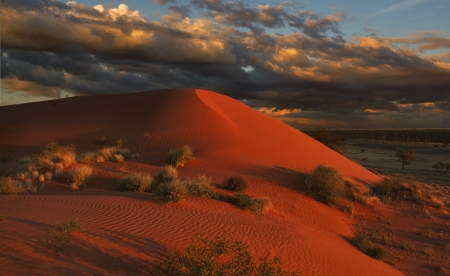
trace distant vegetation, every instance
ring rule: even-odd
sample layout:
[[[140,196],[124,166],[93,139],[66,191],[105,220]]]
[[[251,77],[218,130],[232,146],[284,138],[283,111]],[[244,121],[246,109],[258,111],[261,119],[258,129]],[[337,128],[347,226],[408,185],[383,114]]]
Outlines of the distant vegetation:
[[[404,166],[407,165],[411,164],[415,159],[415,151],[412,149],[406,150],[402,148],[398,148],[395,156],[398,157],[402,164],[402,169],[404,169]]]
[[[283,270],[281,259],[276,257],[269,259],[266,257],[260,259],[258,266],[253,260],[253,255],[248,251],[248,246],[240,241],[230,241],[225,237],[218,237],[209,240],[197,235],[189,246],[185,251],[176,251],[171,255],[166,255],[164,260],[157,266],[157,275],[181,275],[185,276],[214,275],[271,276],[278,276],[301,275],[297,272],[289,273]]]
[[[331,132],[326,130],[320,129],[312,131],[303,131],[308,135],[322,143],[331,149],[341,154],[344,154],[347,149],[343,146],[342,147],[342,142],[345,141],[345,138],[336,136]]]
[[[397,129],[393,130],[389,129],[384,130],[382,129],[372,129],[350,130],[327,130],[320,129],[316,130],[302,130],[303,132],[320,141],[321,137],[330,135],[334,141],[344,141],[350,139],[368,139],[386,141],[398,141],[407,143],[412,142],[420,142],[427,143],[431,142],[436,143],[442,143],[443,148],[444,147],[448,146],[450,142],[450,129]]]
[[[447,169],[445,170],[450,171],[450,163],[449,163],[438,162],[434,164],[433,163],[432,168],[437,169],[443,169],[441,170]]]

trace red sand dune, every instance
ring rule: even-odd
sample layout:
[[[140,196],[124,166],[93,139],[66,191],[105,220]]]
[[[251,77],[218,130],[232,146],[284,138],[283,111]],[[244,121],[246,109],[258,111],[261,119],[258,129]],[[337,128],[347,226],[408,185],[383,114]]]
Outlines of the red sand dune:
[[[79,97],[0,108],[0,151],[16,157],[14,161],[0,164],[0,173],[5,174],[8,168],[16,164],[20,156],[36,154],[47,143],[52,140],[62,144],[75,144],[78,152],[102,148],[94,140],[103,135],[113,141],[120,138],[126,140],[126,146],[142,155],[140,159],[117,163],[93,164],[97,178],[89,186],[78,191],[69,191],[63,183],[49,183],[45,192],[1,198],[0,210],[8,219],[0,223],[0,261],[4,275],[19,274],[60,274],[76,272],[83,275],[98,274],[139,274],[149,272],[165,253],[186,247],[194,235],[200,232],[206,237],[225,236],[246,242],[257,257],[268,255],[282,257],[285,269],[303,271],[304,275],[373,275],[402,275],[398,271],[386,264],[366,256],[349,244],[348,239],[355,230],[351,220],[342,212],[313,200],[301,192],[296,181],[296,171],[310,172],[318,163],[334,167],[353,182],[365,185],[372,185],[379,181],[379,177],[299,131],[254,110],[239,101],[209,91],[189,89],[171,89],[118,95]],[[178,170],[182,178],[205,173],[218,183],[232,175],[242,175],[249,180],[249,194],[256,197],[269,196],[276,209],[264,216],[241,210],[226,203],[208,199],[190,198],[178,204],[165,206],[152,194],[121,192],[114,188],[114,178],[123,176],[132,171],[142,171],[154,174],[163,163],[167,151],[189,144],[194,150],[195,160]],[[79,218],[84,229],[63,254],[43,252],[38,241],[48,225],[69,218]]]

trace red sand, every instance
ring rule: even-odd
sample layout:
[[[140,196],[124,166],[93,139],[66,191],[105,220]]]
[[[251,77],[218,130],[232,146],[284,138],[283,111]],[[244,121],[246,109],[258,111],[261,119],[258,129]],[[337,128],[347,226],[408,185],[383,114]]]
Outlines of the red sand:
[[[48,183],[46,191],[14,197],[1,196],[0,211],[8,219],[0,222],[0,259],[2,275],[33,274],[148,274],[163,254],[186,247],[198,232],[209,238],[219,235],[247,242],[255,256],[281,256],[285,269],[303,271],[304,275],[373,275],[402,275],[387,264],[368,257],[349,244],[348,239],[355,231],[353,223],[342,211],[324,205],[304,195],[296,182],[296,171],[310,172],[318,163],[334,167],[352,181],[364,185],[374,185],[380,178],[357,164],[338,154],[301,132],[252,109],[240,102],[213,92],[190,89],[172,89],[120,95],[81,97],[4,107],[0,107],[0,152],[12,155],[16,160],[0,164],[0,173],[5,174],[22,156],[35,154],[49,141],[76,145],[78,153],[100,149],[95,140],[104,134],[111,141],[118,139],[127,140],[125,146],[141,154],[141,158],[121,163],[94,164],[96,178],[89,186],[78,191],[69,191],[63,183]],[[174,205],[165,205],[152,194],[121,192],[114,187],[115,179],[133,171],[156,173],[167,151],[189,144],[194,150],[195,160],[178,170],[182,178],[206,173],[218,184],[231,175],[243,175],[249,182],[249,194],[255,197],[269,196],[276,209],[264,216],[241,210],[227,203],[208,199],[191,198]],[[52,253],[43,251],[41,240],[48,225],[75,217],[81,221],[84,231],[78,234],[63,253]]]

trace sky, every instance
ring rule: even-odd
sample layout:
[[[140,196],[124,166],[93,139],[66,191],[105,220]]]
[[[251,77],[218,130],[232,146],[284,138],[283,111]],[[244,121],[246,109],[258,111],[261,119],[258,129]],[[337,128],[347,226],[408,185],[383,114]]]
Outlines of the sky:
[[[450,128],[450,0],[397,0],[363,1],[359,0],[289,1],[163,0],[108,1],[104,0],[58,1],[53,0],[2,0],[1,5],[1,82],[0,106],[77,96],[128,93],[157,89],[185,87],[206,89],[224,94],[241,101],[253,108],[301,129],[318,128]]]

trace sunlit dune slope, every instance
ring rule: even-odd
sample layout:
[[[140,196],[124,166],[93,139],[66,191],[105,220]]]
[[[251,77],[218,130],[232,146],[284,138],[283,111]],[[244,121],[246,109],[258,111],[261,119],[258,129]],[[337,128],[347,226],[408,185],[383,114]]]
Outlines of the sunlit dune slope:
[[[301,132],[279,121],[261,113],[238,101],[214,92],[192,89],[171,89],[120,95],[81,97],[22,105],[2,107],[0,111],[0,123],[2,127],[1,147],[25,147],[41,146],[50,141],[55,140],[61,143],[74,143],[82,150],[89,147],[98,136],[104,135],[112,139],[124,139],[143,155],[151,155],[150,160],[156,162],[164,160],[164,154],[169,150],[186,144],[194,148],[196,156],[208,163],[231,168],[243,166],[255,166],[293,170],[310,171],[319,164],[335,167],[351,180],[360,183],[371,184],[381,179],[377,176]]]

